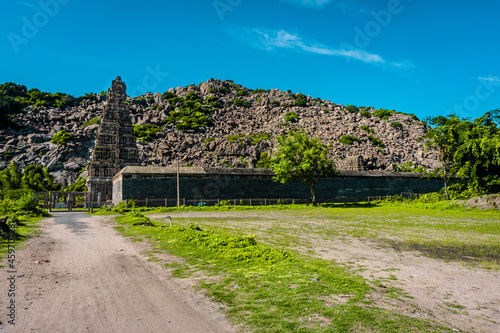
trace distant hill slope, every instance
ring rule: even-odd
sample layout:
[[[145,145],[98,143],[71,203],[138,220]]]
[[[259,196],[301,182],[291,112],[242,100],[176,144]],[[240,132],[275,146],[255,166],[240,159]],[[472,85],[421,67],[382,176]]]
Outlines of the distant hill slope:
[[[427,125],[414,116],[387,110],[338,105],[332,102],[274,89],[268,90],[250,90],[232,82],[211,79],[198,85],[173,88],[163,94],[148,94],[128,100],[131,106],[131,116],[138,134],[149,141],[139,139],[138,144],[143,165],[166,165],[174,163],[178,157],[183,165],[214,167],[257,167],[265,153],[270,153],[276,146],[276,136],[286,132],[293,128],[302,129],[332,145],[331,158],[336,160],[339,168],[345,168],[345,158],[361,156],[368,170],[393,170],[393,165],[410,162],[415,166],[423,166],[431,169],[438,166],[436,152],[425,153],[422,142],[416,141],[428,131]],[[73,182],[89,161],[98,127],[98,117],[102,115],[104,97],[97,101],[84,100],[80,105],[62,109],[29,106],[13,119],[24,128],[17,131],[10,129],[0,131],[0,168],[4,168],[12,161],[21,167],[34,163],[48,167],[58,181],[67,184]],[[62,129],[74,135],[67,144],[56,145],[50,142],[51,138]]]

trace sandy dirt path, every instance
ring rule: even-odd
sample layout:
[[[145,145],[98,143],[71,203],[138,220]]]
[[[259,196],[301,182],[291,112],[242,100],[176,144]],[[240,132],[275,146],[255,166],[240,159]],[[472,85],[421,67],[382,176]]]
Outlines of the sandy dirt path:
[[[0,319],[3,323],[0,327],[1,332],[176,332],[234,332],[217,305],[176,283],[156,263],[148,262],[141,252],[140,244],[133,243],[121,236],[107,222],[112,218],[93,216],[83,213],[55,213],[53,217],[42,221],[40,236],[31,238],[25,248],[16,251],[17,275],[25,275],[16,278],[16,315],[15,326],[7,323],[7,298],[6,267],[1,269]]]

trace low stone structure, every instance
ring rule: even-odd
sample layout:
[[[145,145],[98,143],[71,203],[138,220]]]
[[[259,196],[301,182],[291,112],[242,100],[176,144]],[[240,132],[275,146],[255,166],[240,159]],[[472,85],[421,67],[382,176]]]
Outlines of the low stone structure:
[[[272,180],[273,172],[267,169],[181,167],[179,171],[180,179],[180,198],[193,199],[219,199],[223,200],[234,199],[267,198],[298,199],[310,199],[310,189],[304,182],[294,181],[289,184],[281,184]],[[318,202],[324,201],[333,202],[349,202],[366,200],[368,196],[385,196],[406,193],[427,193],[440,190],[443,186],[442,180],[422,178],[420,173],[357,171],[340,171],[339,177],[320,179],[315,187]],[[127,166],[118,173],[113,179],[113,205],[128,199],[142,200],[147,198],[151,199],[176,198],[177,192],[176,167]]]

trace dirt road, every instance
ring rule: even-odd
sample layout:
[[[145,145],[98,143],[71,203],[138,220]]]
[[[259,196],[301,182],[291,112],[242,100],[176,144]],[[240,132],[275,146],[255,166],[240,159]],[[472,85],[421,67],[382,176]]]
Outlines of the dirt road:
[[[53,217],[42,222],[40,236],[31,238],[25,248],[16,251],[17,274],[15,284],[16,294],[15,298],[16,308],[15,326],[8,324],[7,306],[10,299],[7,295],[7,267],[1,268],[0,322],[0,332],[176,332],[235,332],[221,313],[217,305],[176,283],[156,264],[148,261],[140,253],[140,245],[129,241],[121,236],[107,223],[111,217],[99,217],[81,213],[55,213]]]

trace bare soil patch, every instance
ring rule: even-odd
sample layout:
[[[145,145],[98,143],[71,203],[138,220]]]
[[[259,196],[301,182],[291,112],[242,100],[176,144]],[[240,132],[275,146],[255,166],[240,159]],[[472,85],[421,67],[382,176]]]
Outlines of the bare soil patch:
[[[7,324],[5,283],[2,283],[0,302],[0,319],[3,323],[0,327],[0,331],[12,332],[236,332],[220,311],[220,307],[187,287],[187,282],[178,283],[155,262],[148,262],[143,252],[149,249],[145,243],[134,243],[122,237],[107,223],[113,218],[108,216],[92,216],[81,213],[57,213],[52,217],[41,222],[41,234],[28,240],[25,248],[16,251],[17,278],[16,283],[16,326]],[[5,266],[1,271],[3,282],[7,273]]]
[[[174,223],[187,224],[194,221],[204,228],[216,228],[239,234],[256,233],[259,241],[274,243],[277,238],[284,239],[284,246],[308,255],[334,261],[369,280],[374,289],[372,296],[377,305],[398,311],[403,314],[415,317],[432,319],[446,325],[470,332],[500,332],[500,271],[484,269],[479,265],[472,265],[458,261],[447,261],[428,257],[417,251],[404,251],[396,246],[392,247],[369,238],[344,235],[334,236],[317,231],[334,222],[314,216],[308,217],[302,212],[276,210],[271,211],[187,212],[172,213],[150,216],[154,218],[164,218],[166,214],[172,216]],[[325,300],[327,305],[345,301],[343,300]],[[384,238],[389,237],[380,231]]]

